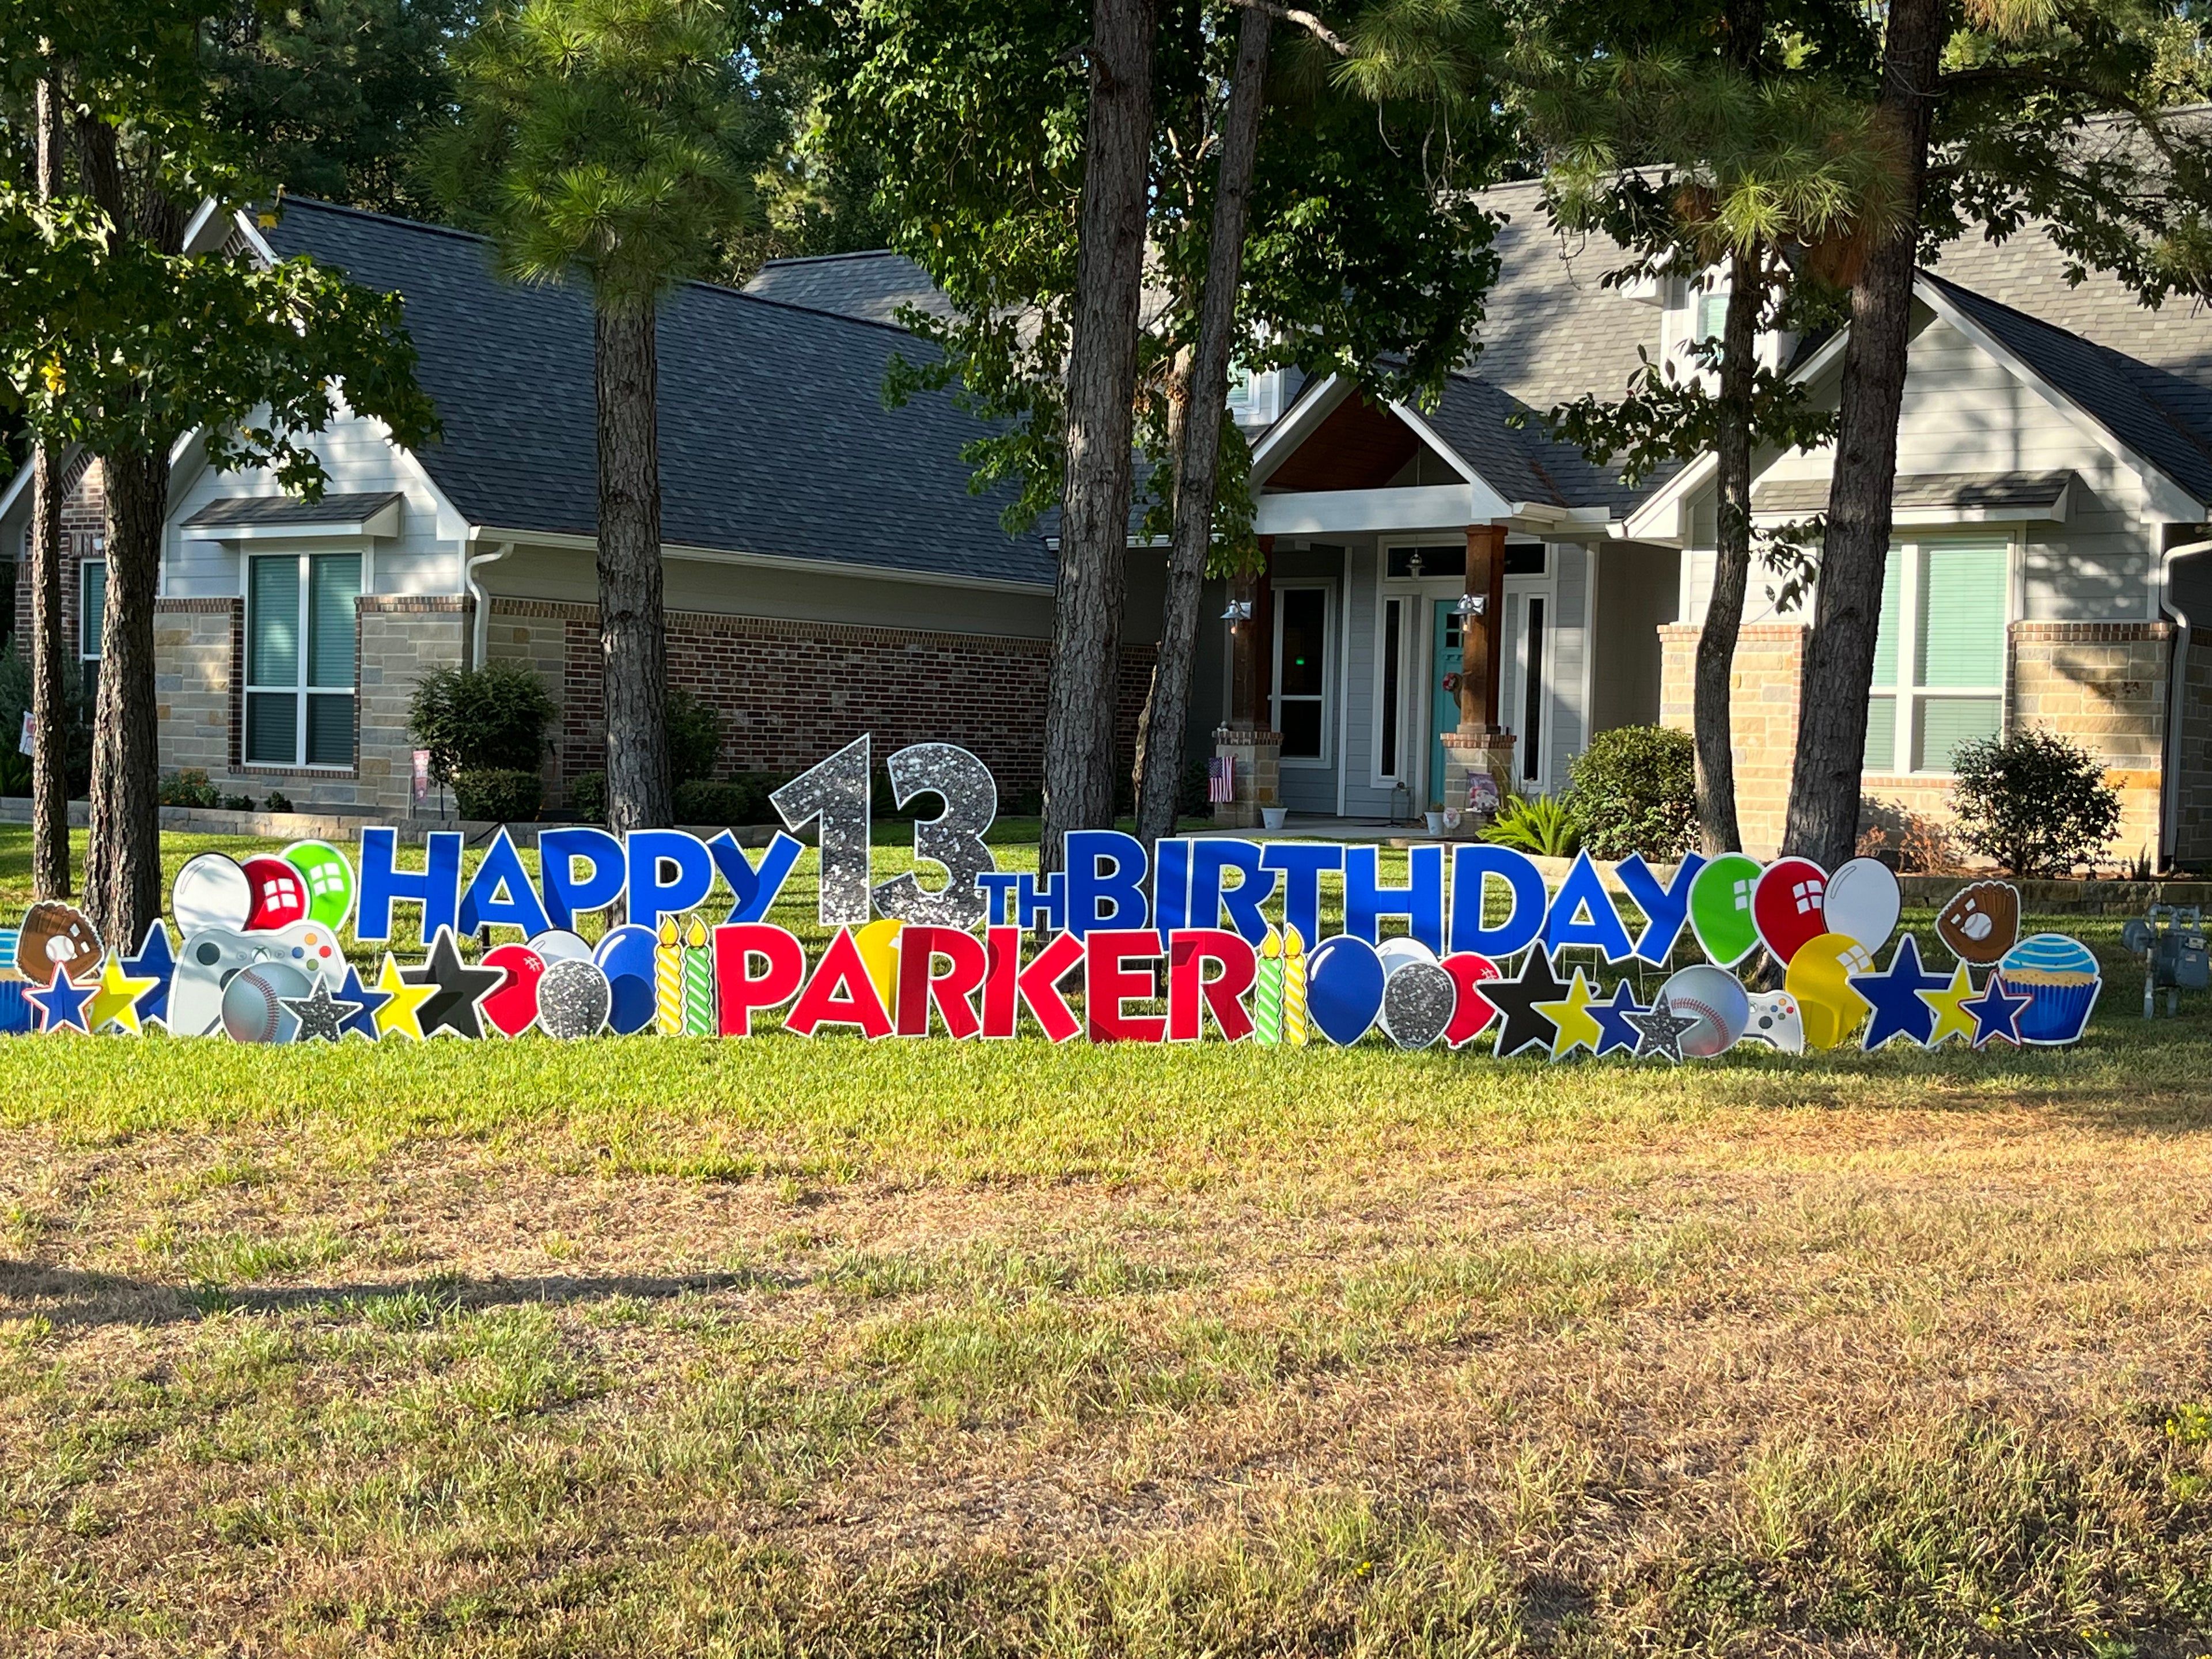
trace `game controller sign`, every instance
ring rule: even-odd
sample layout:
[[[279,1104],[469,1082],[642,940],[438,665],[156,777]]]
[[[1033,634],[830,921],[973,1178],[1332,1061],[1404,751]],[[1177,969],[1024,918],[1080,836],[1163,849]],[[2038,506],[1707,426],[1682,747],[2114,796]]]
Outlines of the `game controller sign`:
[[[1670,869],[1632,857],[1606,871],[1581,854],[1553,887],[1531,858],[1491,843],[1415,844],[1386,878],[1376,845],[1170,836],[1150,848],[1110,830],[1069,832],[1056,872],[1001,872],[988,835],[998,811],[995,781],[977,757],[948,744],[909,744],[884,760],[894,800],[921,804],[907,868],[874,880],[871,745],[863,737],[773,793],[784,829],[750,852],[732,836],[546,825],[533,869],[503,828],[471,864],[459,832],[431,832],[417,857],[389,827],[365,829],[352,854],[319,841],[240,860],[207,852],[181,866],[169,908],[130,955],[105,945],[81,911],[52,901],[32,906],[14,936],[13,973],[0,977],[0,1031],[142,1034],[273,1044],[436,1039],[566,1042],[597,1036],[854,1033],[867,1037],[1182,1042],[1213,1038],[1266,1048],[1378,1042],[1411,1051],[1696,1063],[1745,1048],[1790,1055],[1844,1047],[2063,1044],[2081,1038],[2102,984],[2094,955],[2063,935],[2021,936],[2018,894],[2001,881],[1969,883],[1942,907],[1929,956],[1899,922],[1902,900],[1893,873],[1865,858],[1830,872],[1807,860],[1689,856]],[[806,849],[797,832],[811,828],[817,946],[769,918]]]

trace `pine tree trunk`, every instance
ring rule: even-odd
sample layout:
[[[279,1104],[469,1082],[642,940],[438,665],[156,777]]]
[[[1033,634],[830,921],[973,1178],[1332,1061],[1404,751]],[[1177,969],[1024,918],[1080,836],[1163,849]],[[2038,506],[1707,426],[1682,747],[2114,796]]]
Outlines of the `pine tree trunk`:
[[[1110,826],[1113,814],[1115,696],[1133,466],[1133,405],[1149,176],[1155,7],[1152,0],[1095,0],[1075,301],[1067,377],[1067,456],[1043,755],[1044,817],[1039,864],[1045,872],[1060,867],[1063,836],[1071,830]]]
[[[1784,840],[1784,850],[1833,868],[1854,854],[1860,812],[1863,763],[1881,593],[1891,538],[1898,426],[1907,365],[1917,239],[1909,229],[1873,252],[1852,291],[1850,322],[1843,368],[1839,423],[1814,622],[1805,648],[1796,748]],[[1940,0],[1895,0],[1889,11],[1880,111],[1902,140],[1905,222],[1917,227],[1924,180],[1935,82],[1946,33],[1947,12]]]
[[[33,887],[35,898],[68,897],[71,890],[66,768],[68,726],[73,722],[63,689],[66,643],[61,576],[62,453],[53,445],[40,444],[35,451],[30,540],[33,629],[32,640],[33,794]],[[43,200],[60,193],[62,158],[58,89],[50,73],[37,83],[38,193]],[[17,733],[5,733],[0,740],[18,741]]]
[[[1715,575],[1695,656],[1693,720],[1697,794],[1702,850],[1709,856],[1741,849],[1732,754],[1732,672],[1746,602],[1751,558],[1751,397],[1756,366],[1757,325],[1763,295],[1760,252],[1757,248],[1731,257],[1731,287],[1723,329],[1716,449],[1718,507]]]
[[[1220,137],[1215,203],[1196,346],[1188,368],[1176,447],[1176,469],[1172,535],[1161,634],[1152,688],[1140,731],[1137,833],[1147,848],[1174,831],[1179,802],[1202,586],[1210,547],[1238,294],[1272,26],[1271,14],[1252,6],[1242,11],[1229,109]]]
[[[605,726],[608,827],[616,834],[671,823],[672,806],[665,725],[666,675],[657,432],[657,365],[654,313],[649,307],[594,312],[599,475],[598,577]]]
[[[118,949],[134,949],[161,910],[158,720],[155,694],[154,619],[170,471],[166,453],[121,452],[102,457],[106,510],[107,576],[94,729],[84,908],[104,940]]]

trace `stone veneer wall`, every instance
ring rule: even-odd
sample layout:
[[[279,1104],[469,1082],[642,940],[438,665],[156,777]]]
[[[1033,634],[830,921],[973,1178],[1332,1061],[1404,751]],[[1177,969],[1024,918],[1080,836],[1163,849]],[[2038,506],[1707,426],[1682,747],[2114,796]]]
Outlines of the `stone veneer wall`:
[[[1804,629],[1795,624],[1759,623],[1741,628],[1731,679],[1730,716],[1740,831],[1747,850],[1770,856],[1782,840],[1797,729]],[[1659,628],[1662,658],[1661,725],[1687,731],[1693,726],[1695,659],[1699,628],[1671,623]]]
[[[2107,781],[2120,792],[2124,816],[2110,857],[2130,860],[2145,848],[2156,855],[2171,626],[2165,623],[2021,623],[2010,624],[2008,726],[2047,728],[2083,743],[2106,757]],[[1745,627],[1732,682],[1739,816],[1747,851],[1769,856],[1778,846],[1784,829],[1802,683],[1802,628],[1794,623]],[[1697,628],[1662,627],[1662,724],[1689,728]],[[1905,775],[1868,773],[1864,795],[1882,805],[1938,819],[1949,816],[1949,784]],[[2201,741],[2185,776],[2200,780],[2203,852],[2182,858],[2212,856],[2212,781]],[[2203,720],[2212,731],[2212,653],[2195,653],[2205,687]]]
[[[233,672],[242,626],[242,601],[235,599],[162,599],[156,601],[155,623],[155,684],[161,768],[165,773],[194,768],[206,772],[211,780],[228,777],[235,765],[239,687]]]
[[[717,707],[726,720],[720,772],[793,772],[810,766],[864,732],[872,733],[878,755],[910,743],[945,740],[970,749],[992,769],[1004,797],[1034,792],[1040,783],[1048,641],[679,612],[667,617],[670,681]],[[604,769],[604,724],[597,616],[592,605],[494,599],[489,653],[519,656],[549,672],[556,627],[563,642],[559,678],[550,681],[562,712],[553,780],[562,787],[579,775]],[[1135,732],[1150,680],[1154,650],[1149,647],[1124,647],[1116,697],[1117,761],[1125,774],[1133,759]]]

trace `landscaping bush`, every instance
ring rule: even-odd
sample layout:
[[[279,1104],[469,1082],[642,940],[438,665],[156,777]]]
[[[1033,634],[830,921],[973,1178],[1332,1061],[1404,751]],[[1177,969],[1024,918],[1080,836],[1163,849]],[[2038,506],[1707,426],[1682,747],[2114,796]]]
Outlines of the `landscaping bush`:
[[[723,736],[723,720],[717,710],[684,688],[672,688],[667,694],[665,718],[672,784],[679,787],[688,782],[710,779],[719,758]]]
[[[1571,856],[1581,844],[1573,819],[1563,801],[1553,798],[1508,796],[1492,822],[1480,832],[1480,839],[1539,855],[1558,857]]]
[[[500,823],[529,822],[537,819],[542,805],[543,788],[541,778],[536,771],[489,767],[467,769],[455,772],[451,781],[461,818]]]
[[[756,824],[779,821],[767,797],[775,782],[763,775],[751,775],[729,780],[694,780],[678,785],[675,793],[675,817],[678,823],[722,826]]]
[[[272,790],[266,798],[265,807],[268,811],[273,813],[290,813],[295,809],[289,798],[280,791]]]
[[[0,797],[28,798],[33,789],[33,775],[30,757],[24,756],[13,745],[0,744]]]
[[[417,683],[410,707],[410,729],[416,743],[430,752],[430,777],[441,783],[453,782],[462,771],[517,771],[535,774],[547,747],[546,732],[558,711],[536,673],[519,665],[493,661],[476,669],[447,668],[432,670]]]
[[[205,770],[201,769],[185,769],[164,776],[160,784],[158,798],[160,805],[203,809],[217,807],[221,799],[220,792],[212,785]]]
[[[2017,878],[2065,874],[2077,865],[2095,863],[2116,836],[2121,813],[2118,793],[2105,781],[2103,762],[2094,752],[2054,732],[2030,730],[1960,744],[1954,752],[1953,805],[1958,822],[1956,838],[1968,851],[1995,860]]]
[[[1583,845],[1599,859],[1619,860],[1638,852],[1653,860],[1677,860],[1695,843],[1697,830],[1694,744],[1690,733],[1654,726],[1632,726],[1602,731],[1570,765],[1571,787],[1565,800]]]
[[[568,791],[569,809],[582,821],[604,824],[607,815],[606,779],[603,771],[593,771],[580,775],[570,781]]]
[[[88,787],[91,767],[91,725],[84,712],[84,690],[79,662],[72,656],[65,656],[63,664],[63,704],[70,719],[64,734],[64,764],[66,793],[73,799],[82,797]],[[23,718],[32,703],[31,665],[13,636],[0,651],[0,747],[17,756]],[[19,793],[27,797],[31,787],[27,775]],[[30,757],[22,757],[27,775]],[[15,793],[0,787],[0,793]]]

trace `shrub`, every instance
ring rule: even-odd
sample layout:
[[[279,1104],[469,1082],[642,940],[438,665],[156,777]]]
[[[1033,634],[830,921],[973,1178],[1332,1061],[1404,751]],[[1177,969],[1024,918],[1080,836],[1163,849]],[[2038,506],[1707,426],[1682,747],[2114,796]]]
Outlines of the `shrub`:
[[[1958,820],[1957,840],[1971,852],[1995,860],[2016,877],[2061,874],[2099,859],[2115,836],[2120,817],[2119,794],[2105,781],[2103,763],[2093,751],[2053,732],[2029,730],[1960,744],[1954,753],[1953,806]]]
[[[466,769],[456,772],[451,779],[460,817],[466,819],[500,823],[527,822],[537,818],[542,804],[542,781],[537,771],[489,767]]]
[[[280,791],[272,790],[266,798],[265,805],[267,811],[272,813],[289,813],[295,810],[289,798]]]
[[[536,673],[519,665],[492,661],[477,669],[441,668],[425,674],[416,684],[410,707],[410,729],[416,742],[430,752],[430,777],[441,783],[452,782],[462,770],[536,771],[546,748],[546,732],[557,711]]]
[[[723,720],[717,710],[684,688],[672,688],[667,694],[665,717],[672,785],[679,787],[690,781],[710,779],[719,758],[723,738]]]
[[[1617,860],[1638,852],[1651,859],[1677,860],[1695,842],[1697,828],[1694,742],[1689,733],[1654,726],[1631,726],[1601,732],[1570,766],[1571,787],[1565,799],[1583,844],[1596,857]]]
[[[1579,839],[1573,819],[1562,801],[1551,797],[1507,797],[1492,823],[1480,832],[1480,839],[1538,855],[1559,857],[1571,856],[1578,849]]]
[[[222,796],[221,804],[225,810],[238,811],[249,811],[253,810],[253,804],[250,797],[243,794],[231,793]]]
[[[593,771],[580,775],[570,781],[568,791],[569,808],[577,817],[586,822],[604,823],[606,818],[606,781],[604,772]]]
[[[64,709],[70,720],[64,734],[64,766],[66,791],[73,799],[82,795],[88,787],[91,766],[91,723],[85,708],[83,684],[78,660],[72,655],[64,655],[62,667]],[[15,638],[11,636],[0,652],[0,747],[17,754],[23,719],[32,702],[31,668]],[[31,788],[27,778],[21,793],[27,796]],[[22,757],[27,769],[30,757]]]
[[[730,780],[693,780],[678,785],[675,792],[675,817],[678,823],[726,826],[776,822],[776,815],[766,799],[775,782],[763,775],[754,775]]]
[[[31,795],[33,785],[31,758],[21,754],[15,745],[0,744],[0,797],[23,798]]]
[[[162,777],[157,798],[160,805],[191,808],[212,808],[218,805],[222,796],[210,781],[205,770],[201,769],[185,769]]]

